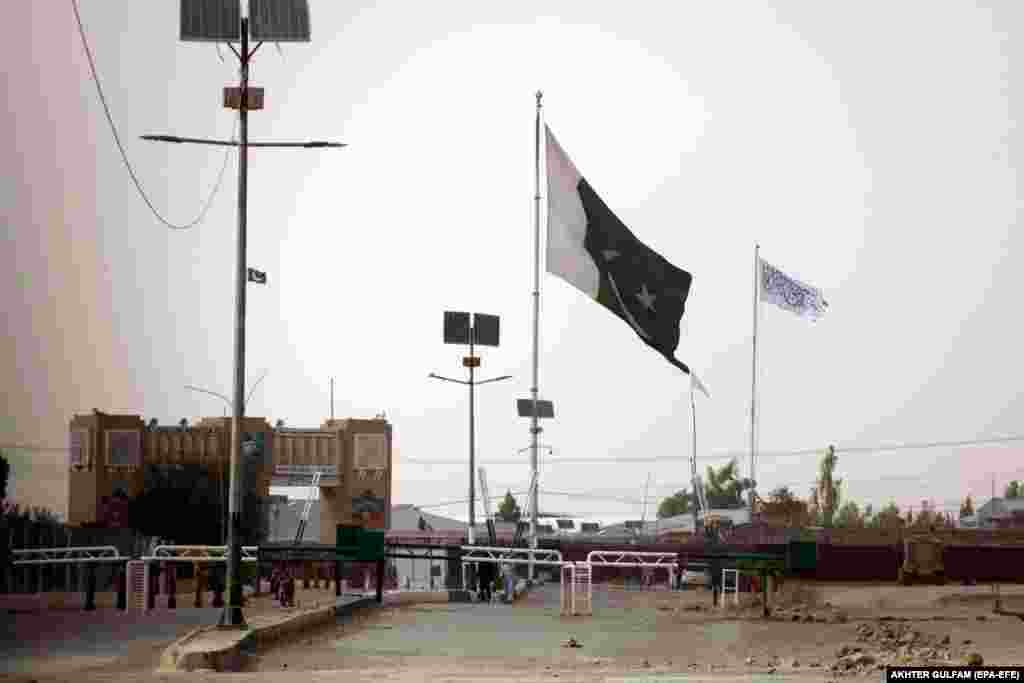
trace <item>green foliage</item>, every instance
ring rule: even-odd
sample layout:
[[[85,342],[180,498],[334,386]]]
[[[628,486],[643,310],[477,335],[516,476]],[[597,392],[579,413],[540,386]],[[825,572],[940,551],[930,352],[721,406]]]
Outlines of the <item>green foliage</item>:
[[[833,478],[838,459],[833,446],[829,446],[819,466],[819,474],[816,485],[811,494],[811,504],[812,514],[817,522],[826,527],[833,526],[835,515],[840,506],[842,480]]]
[[[683,489],[662,500],[658,507],[657,514],[658,518],[663,519],[691,512],[691,508],[693,495],[687,489]]]
[[[1024,497],[1024,482],[1017,480],[1013,480],[1006,486],[1004,497],[1008,499],[1012,499]]]
[[[498,506],[496,517],[501,521],[510,522],[518,522],[521,516],[521,511],[516,500],[512,495],[510,490],[507,490],[506,495]]]
[[[222,533],[229,491],[229,483],[227,467],[221,472],[223,487],[219,486],[212,472],[206,466],[189,464],[166,467],[148,467],[146,475],[146,490],[131,502],[129,508],[129,524],[144,535],[168,539],[177,544],[218,545],[223,543]],[[242,487],[244,492],[241,512],[243,545],[257,545],[265,540],[267,533],[267,506],[256,494],[255,482],[252,477],[243,478]]]
[[[713,509],[732,509],[743,507],[743,501],[742,496],[744,492],[754,487],[754,483],[751,479],[738,477],[737,472],[738,462],[734,459],[727,464],[716,469],[710,466],[707,467],[707,480],[705,484],[705,494],[709,506]]]
[[[899,507],[893,502],[891,502],[876,514],[870,521],[869,525],[871,528],[890,529],[897,529],[905,527],[905,521],[900,512]]]
[[[862,528],[866,525],[864,517],[855,501],[850,500],[843,504],[839,510],[835,520],[835,526],[842,528]]]

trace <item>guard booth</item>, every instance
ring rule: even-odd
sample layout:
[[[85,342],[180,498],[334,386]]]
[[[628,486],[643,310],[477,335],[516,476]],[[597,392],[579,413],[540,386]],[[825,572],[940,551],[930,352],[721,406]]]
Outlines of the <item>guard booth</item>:
[[[336,532],[336,545],[316,543],[277,543],[260,546],[258,550],[258,562],[264,570],[275,564],[298,564],[330,562],[334,563],[335,585],[335,596],[340,597],[341,593],[342,571],[343,564],[360,563],[375,563],[376,579],[376,600],[382,603],[385,568],[385,531],[376,529],[368,529],[359,526],[338,524]]]
[[[726,590],[736,593],[739,589],[739,577],[741,573],[759,575],[761,580],[762,604],[764,617],[769,615],[767,581],[769,576],[776,577],[781,576],[786,570],[786,554],[758,553],[740,553],[724,551],[719,547],[713,548],[709,552],[697,553],[685,553],[683,559],[684,566],[692,561],[709,566],[711,572],[713,605],[718,606],[721,593],[721,604],[725,602],[724,594]]]

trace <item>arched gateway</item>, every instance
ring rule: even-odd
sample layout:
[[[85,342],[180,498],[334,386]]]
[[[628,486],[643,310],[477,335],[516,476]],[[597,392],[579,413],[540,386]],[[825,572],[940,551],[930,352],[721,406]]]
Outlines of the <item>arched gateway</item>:
[[[320,471],[320,538],[307,540],[333,544],[337,524],[346,524],[378,529],[389,529],[392,485],[392,427],[384,418],[327,420],[317,429],[274,428],[263,418],[245,417],[242,424],[246,478],[261,496],[269,495],[269,487],[310,485],[314,471]],[[230,458],[231,418],[205,418],[192,425],[159,426],[153,420],[147,425],[139,415],[113,415],[94,410],[92,414],[74,416],[69,423],[69,485],[68,524],[75,526],[98,523],[114,526],[131,525],[124,517],[127,501],[146,490],[146,479],[153,466],[198,465],[207,467],[212,478],[220,479]]]

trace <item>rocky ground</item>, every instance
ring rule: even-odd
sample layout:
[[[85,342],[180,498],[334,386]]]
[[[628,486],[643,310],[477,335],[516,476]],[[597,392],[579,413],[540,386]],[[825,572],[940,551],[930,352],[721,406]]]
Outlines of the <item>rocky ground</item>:
[[[771,599],[771,617],[764,619],[755,598],[723,610],[710,608],[710,594],[702,590],[679,593],[597,589],[592,617],[560,617],[557,585],[536,590],[516,605],[444,604],[397,606],[367,611],[350,622],[318,629],[251,658],[251,671],[237,674],[181,674],[190,680],[281,681],[317,679],[355,681],[603,681],[643,675],[654,681],[689,675],[718,680],[748,680],[752,673],[816,683],[875,675],[888,664],[960,665],[965,664],[1007,665],[1024,663],[1024,621],[993,613],[993,600],[987,587],[925,586],[790,584]],[[73,680],[174,681],[178,676],[137,670],[119,673],[107,666],[101,671],[79,671],[70,676],[40,675],[35,680]],[[1004,589],[1003,608],[1024,609],[1024,588]]]

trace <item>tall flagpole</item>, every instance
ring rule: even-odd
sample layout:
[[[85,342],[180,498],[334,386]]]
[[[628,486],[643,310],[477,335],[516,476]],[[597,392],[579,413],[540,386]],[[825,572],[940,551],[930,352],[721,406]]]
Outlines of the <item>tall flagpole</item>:
[[[535,550],[538,546],[537,529],[539,516],[538,511],[538,494],[539,484],[538,461],[538,437],[539,433],[538,406],[539,381],[538,376],[539,334],[540,238],[540,154],[542,91],[536,91],[535,144],[534,248],[533,330],[533,354],[531,395],[533,401],[531,421],[531,481],[535,482],[531,495],[530,544]],[[533,582],[535,571],[532,553],[529,564],[529,580]]]
[[[752,380],[750,445],[750,477],[753,482],[755,478],[756,434],[756,394],[757,372],[757,337],[760,291],[760,270],[759,245],[755,243],[754,276],[753,332],[752,343]],[[749,498],[751,522],[753,522],[755,491],[752,487],[749,491]]]
[[[692,485],[694,488],[692,501],[694,526],[694,535],[697,536],[698,516],[698,509],[701,499],[700,492],[696,489],[699,485],[697,474],[696,460],[697,446],[694,389],[694,383],[691,377],[690,388],[691,428],[691,475]],[[707,510],[701,509],[699,513],[704,515],[706,520]]]

